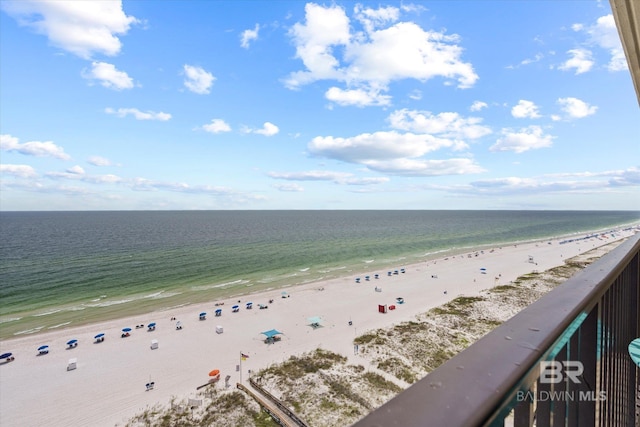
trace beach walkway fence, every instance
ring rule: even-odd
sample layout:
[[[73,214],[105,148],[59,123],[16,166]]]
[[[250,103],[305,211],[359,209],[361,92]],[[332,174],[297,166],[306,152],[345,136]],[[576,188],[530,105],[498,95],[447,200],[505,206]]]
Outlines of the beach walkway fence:
[[[637,234],[554,289],[355,424],[354,427],[395,426],[413,427],[434,426],[565,426],[570,427],[593,426],[640,426],[640,368],[631,358],[628,347],[640,334],[640,234]]]

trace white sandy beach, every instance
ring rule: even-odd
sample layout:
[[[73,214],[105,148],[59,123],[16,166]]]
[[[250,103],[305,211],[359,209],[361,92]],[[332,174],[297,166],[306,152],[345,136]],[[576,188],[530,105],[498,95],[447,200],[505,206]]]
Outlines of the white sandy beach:
[[[358,363],[353,353],[353,338],[369,330],[411,319],[462,294],[471,295],[500,284],[506,284],[527,273],[544,270],[563,264],[564,260],[613,240],[608,234],[606,238],[594,238],[559,244],[560,239],[485,250],[414,265],[397,265],[406,271],[389,277],[386,271],[370,271],[370,282],[360,275],[361,283],[355,283],[355,276],[288,288],[289,298],[282,298],[280,289],[242,297],[238,314],[230,312],[237,299],[194,304],[174,310],[22,337],[0,342],[0,353],[12,352],[16,360],[0,364],[0,426],[108,426],[121,425],[134,415],[157,403],[167,405],[173,396],[180,398],[195,397],[196,387],[208,382],[211,369],[220,369],[222,379],[216,387],[224,387],[224,376],[230,375],[232,387],[241,379],[236,367],[240,362],[240,351],[250,356],[242,364],[242,380],[247,381],[249,370],[257,370],[285,360],[290,356],[320,347],[343,354]],[[273,328],[283,332],[282,340],[270,345],[265,344],[260,333]],[[306,320],[314,315],[323,318],[322,327],[313,330]],[[378,313],[378,304],[396,305],[396,309],[384,314]],[[50,346],[50,354],[37,356],[37,348],[45,343]],[[156,330],[136,329],[136,325],[157,322]],[[70,358],[77,358],[77,370],[67,371],[67,363]],[[105,342],[95,344],[93,337],[100,332],[106,333]],[[76,348],[66,350],[66,342],[74,338],[80,341]],[[131,337],[121,338],[121,328],[132,327]],[[183,323],[183,330],[176,330],[172,316]],[[150,350],[151,339],[158,339],[159,349]],[[151,378],[156,388],[147,392],[145,385]],[[268,309],[260,310],[257,304],[267,304],[270,299],[274,300]],[[616,239],[628,236],[632,232],[616,232]],[[215,308],[223,308],[222,317],[214,317]],[[207,320],[199,321],[198,313],[208,312]],[[395,304],[395,297],[404,297],[405,304]],[[224,328],[222,335],[215,332],[217,324]],[[245,304],[253,301],[253,309],[247,311]],[[224,302],[224,306],[216,307],[215,302]]]

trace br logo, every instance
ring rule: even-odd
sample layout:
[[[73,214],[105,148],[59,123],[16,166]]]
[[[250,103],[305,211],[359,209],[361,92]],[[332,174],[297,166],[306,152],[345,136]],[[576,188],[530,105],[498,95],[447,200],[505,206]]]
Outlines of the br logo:
[[[582,374],[584,370],[582,362],[578,361],[542,361],[540,364],[540,383],[547,384],[556,384],[562,382],[566,376],[567,378],[576,384],[580,384],[581,382],[579,378]]]

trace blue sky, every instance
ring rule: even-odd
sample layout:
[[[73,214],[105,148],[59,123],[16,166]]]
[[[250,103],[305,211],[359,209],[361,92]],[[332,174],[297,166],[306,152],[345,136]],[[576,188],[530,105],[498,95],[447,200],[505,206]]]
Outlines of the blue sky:
[[[299,1],[1,1],[0,21],[0,210],[272,209],[640,209],[640,111],[608,1],[497,1],[347,2],[307,3]]]

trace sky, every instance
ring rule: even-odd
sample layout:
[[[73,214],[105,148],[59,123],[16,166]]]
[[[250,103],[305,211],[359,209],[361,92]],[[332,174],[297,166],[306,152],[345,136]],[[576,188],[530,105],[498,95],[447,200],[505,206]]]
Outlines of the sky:
[[[587,0],[555,1],[482,0],[374,2],[232,1],[60,1],[0,0],[0,211],[59,210],[414,209],[640,210],[640,109],[608,1]]]

